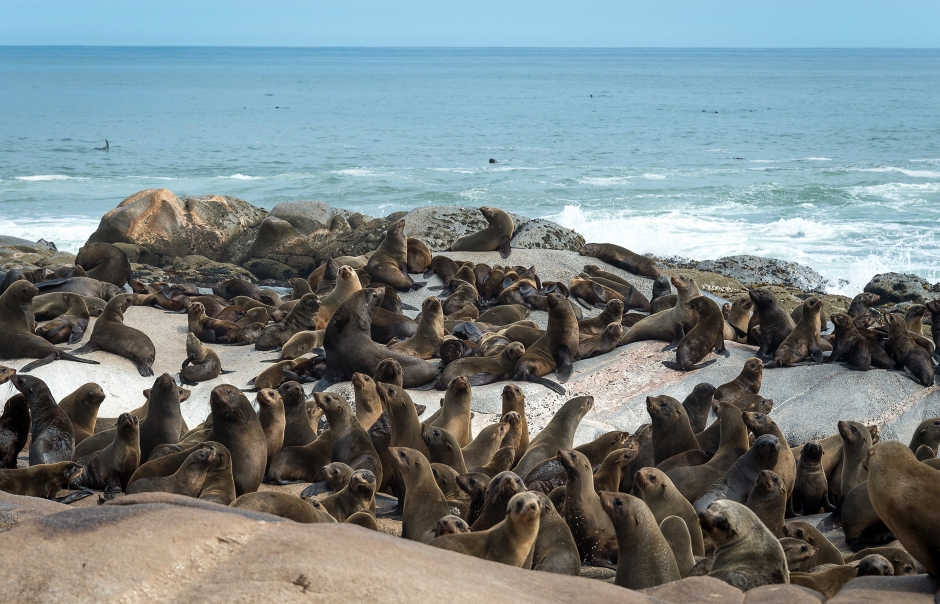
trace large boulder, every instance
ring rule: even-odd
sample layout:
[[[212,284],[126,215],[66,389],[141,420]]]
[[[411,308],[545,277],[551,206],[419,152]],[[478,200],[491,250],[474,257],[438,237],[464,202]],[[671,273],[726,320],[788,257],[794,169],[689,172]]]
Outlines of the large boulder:
[[[259,225],[266,215],[266,211],[237,198],[226,196],[178,197],[167,189],[150,189],[132,195],[103,217],[98,228],[89,238],[89,242],[102,242],[133,245],[139,248],[136,255],[140,260],[149,264],[163,265],[175,258],[198,254],[217,261],[231,260],[234,246],[244,242],[245,236],[253,238],[252,230]]]
[[[511,240],[511,247],[519,249],[547,249],[576,251],[586,244],[585,238],[572,229],[568,229],[546,219],[533,219],[528,221],[519,228],[518,224],[516,230]]]
[[[0,236],[0,273],[11,269],[32,270],[38,268],[48,268],[53,269],[63,266],[74,266],[75,256],[64,252],[59,252],[54,244],[41,240],[35,242],[11,236]]]
[[[793,262],[750,255],[738,255],[700,262],[694,268],[698,270],[718,273],[732,278],[747,286],[762,285],[782,285],[797,288],[805,292],[824,292],[829,281],[813,269]]]
[[[865,287],[863,291],[878,294],[883,302],[893,302],[897,303],[910,301],[918,303],[923,303],[940,297],[940,284],[932,285],[926,280],[916,275],[890,272],[875,275]]]

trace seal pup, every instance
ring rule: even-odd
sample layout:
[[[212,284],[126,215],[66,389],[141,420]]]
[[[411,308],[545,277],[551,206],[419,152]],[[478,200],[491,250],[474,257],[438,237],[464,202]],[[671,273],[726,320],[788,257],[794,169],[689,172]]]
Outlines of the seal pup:
[[[286,418],[283,400],[278,392],[272,389],[263,389],[258,392],[256,399],[259,407],[258,416],[265,435],[265,441],[267,446],[266,465],[266,472],[274,457],[282,448],[285,434]]]
[[[514,224],[510,215],[501,209],[483,206],[479,210],[489,225],[480,231],[462,237],[453,242],[450,247],[450,251],[499,251],[501,257],[505,259],[509,257],[511,253],[510,241],[514,231]]]
[[[68,504],[88,496],[85,492],[74,493],[60,498],[55,497],[60,490],[68,489],[80,476],[83,470],[81,465],[70,460],[53,463],[45,463],[21,469],[0,469],[0,491],[13,494],[47,499],[61,503]]]
[[[271,514],[300,523],[333,523],[337,521],[323,508],[318,501],[309,501],[287,493],[267,491],[248,493],[240,496],[229,505],[232,507]]]
[[[132,294],[120,294],[111,299],[102,315],[96,321],[89,342],[74,352],[80,354],[102,350],[127,358],[135,364],[141,376],[148,377],[153,375],[152,365],[155,359],[156,353],[154,344],[146,334],[123,323],[124,313],[132,304]]]
[[[378,480],[381,485],[383,472],[382,464],[369,436],[357,419],[350,405],[344,398],[332,393],[315,393],[314,399],[329,421],[332,442],[331,461],[345,463],[355,470],[368,470],[372,475],[373,481]]]
[[[396,360],[402,367],[404,374],[404,387],[412,387],[426,384],[440,375],[438,369],[426,361],[391,350],[373,341],[370,335],[371,314],[381,301],[385,290],[363,289],[352,294],[337,310],[326,329],[323,346],[326,353],[326,371],[314,390],[321,391],[333,383],[350,379],[353,373],[358,372],[372,375],[380,361],[390,358]]]
[[[72,424],[76,445],[94,434],[99,408],[106,396],[101,387],[95,383],[88,383],[81,386],[76,390],[59,401],[58,405],[68,416]]]
[[[441,403],[441,408],[439,412],[431,416],[425,423],[431,426],[443,428],[452,435],[461,448],[468,446],[472,442],[471,421],[472,389],[469,381],[461,375],[450,380]]]
[[[764,585],[789,583],[789,574],[785,554],[779,541],[766,527],[754,513],[741,503],[728,500],[716,500],[699,513],[700,524],[703,531],[716,546],[709,576],[719,579],[743,591]]]
[[[80,295],[71,293],[62,293],[69,305],[65,312],[38,328],[35,333],[53,344],[61,344],[67,342],[71,344],[77,343],[83,338],[90,318],[90,314],[84,300]]]
[[[13,283],[0,297],[0,358],[8,359],[25,358],[35,358],[40,360],[29,363],[18,371],[24,373],[57,360],[64,360],[92,364],[100,364],[96,361],[81,358],[59,349],[54,345],[33,333],[35,321],[32,309],[32,301],[40,291],[32,284],[24,279]]]
[[[647,467],[638,471],[633,478],[634,487],[655,517],[657,523],[662,523],[667,517],[674,516],[681,518],[687,525],[691,550],[695,556],[705,556],[705,546],[697,515],[691,503],[682,495],[664,472],[656,468]]]
[[[285,344],[296,334],[302,331],[318,329],[318,314],[321,307],[320,301],[316,294],[309,293],[303,296],[282,320],[272,325],[265,327],[255,340],[255,349],[261,351],[279,348]]]
[[[702,512],[714,501],[720,499],[732,500],[744,504],[760,470],[772,470],[776,465],[780,452],[780,443],[776,436],[769,434],[765,434],[757,439],[747,452],[739,458],[729,470],[702,493],[692,504],[698,513]]]
[[[0,468],[16,468],[18,456],[25,446],[29,436],[31,421],[28,403],[23,395],[19,394],[7,400],[4,406],[3,412],[0,416]]]
[[[418,239],[409,237],[407,240],[407,269],[409,274],[424,274],[430,265],[433,256],[431,251],[425,243]]]
[[[103,449],[77,460],[84,470],[76,483],[89,489],[104,490],[103,500],[114,499],[116,495],[124,490],[140,463],[139,422],[135,414],[125,413],[119,416],[112,443]]]
[[[817,441],[811,441],[804,444],[799,458],[791,500],[792,510],[798,516],[818,514],[822,510],[830,513],[835,507],[830,500],[827,476],[822,465],[823,448]]]
[[[404,235],[405,219],[400,219],[390,225],[383,241],[368,260],[365,269],[366,273],[371,277],[373,283],[388,285],[400,291],[408,291],[422,287],[425,283],[415,283],[407,273],[407,241]]]
[[[545,334],[524,352],[516,363],[516,374],[513,379],[517,381],[530,381],[545,384],[533,378],[540,378],[554,371],[560,382],[565,383],[571,375],[572,361],[577,356],[579,340],[578,322],[567,300],[559,294],[553,293],[548,295],[549,307],[549,315],[547,328]]]
[[[481,356],[465,357],[454,360],[445,367],[436,383],[437,389],[443,389],[456,378],[463,377],[467,379],[470,385],[484,385],[510,379],[515,375],[517,363],[525,353],[525,347],[516,341],[506,346],[497,356]],[[534,378],[530,380],[541,384],[557,392],[564,393],[564,388],[546,378]],[[444,350],[442,346],[442,355]]]
[[[782,531],[787,500],[787,492],[783,480],[773,470],[762,470],[757,477],[745,503],[750,510],[755,513],[773,534],[779,538],[783,536]]]
[[[216,454],[214,450],[207,448],[197,447],[189,453],[185,460],[173,474],[163,477],[147,477],[134,480],[127,485],[126,493],[130,495],[147,492],[165,492],[197,498],[205,480],[210,464],[214,459]]]
[[[418,358],[429,360],[438,357],[445,333],[444,326],[444,316],[440,299],[432,296],[424,300],[420,319],[415,334],[407,339],[389,344],[389,349]]]
[[[687,307],[699,316],[694,328],[681,338],[676,348],[676,363],[663,361],[664,366],[683,371],[687,371],[703,367],[711,362],[700,365],[698,363],[713,350],[718,354],[730,356],[724,346],[724,320],[721,310],[715,302],[704,296],[699,296],[686,303]],[[681,324],[677,328],[676,339],[683,330]]]
[[[558,452],[556,458],[565,470],[568,476],[563,506],[561,512],[568,524],[584,564],[606,566],[614,564],[617,559],[617,537],[612,520],[605,512],[597,493],[594,489],[592,469],[590,462],[582,453],[572,450],[563,450]]]
[[[29,452],[29,465],[56,463],[62,461],[71,461],[75,445],[72,424],[65,412],[57,405],[44,381],[33,376],[16,374],[10,380],[16,389],[24,396],[29,407],[31,420]]]
[[[201,342],[193,333],[189,331],[186,344],[187,352],[187,357],[182,364],[180,374],[180,380],[183,384],[192,385],[217,378],[221,374],[229,374],[234,372],[222,369],[220,359],[216,353]]]
[[[579,576],[581,571],[580,555],[567,523],[544,493],[534,493],[539,499],[541,506],[541,514],[537,536],[532,550],[532,570]]]
[[[598,258],[606,263],[636,275],[657,279],[661,274],[659,268],[654,260],[637,254],[623,247],[613,244],[588,243],[578,250],[580,255]]]
[[[655,518],[643,500],[624,493],[605,492],[600,493],[599,500],[603,510],[615,528],[619,554],[614,585],[636,590],[652,587],[680,579],[680,573],[672,549],[660,530]]]
[[[361,511],[375,513],[375,494],[378,484],[375,476],[367,469],[358,469],[351,474],[348,482],[342,489],[335,493],[318,500],[323,509],[340,522],[344,522],[351,516]]]
[[[847,313],[853,318],[868,314],[873,306],[881,301],[880,295],[868,292],[862,292],[854,297],[849,306]]]
[[[762,378],[763,364],[759,358],[751,357],[745,361],[744,365],[740,374],[730,382],[720,385],[715,391],[714,396],[714,400],[719,401],[733,402],[743,395],[750,394],[758,394],[762,383]]]
[[[402,538],[428,543],[433,540],[437,521],[450,513],[449,508],[443,494],[434,479],[430,464],[425,456],[418,451],[404,447],[389,447],[389,453],[393,464],[405,482],[405,491],[402,528]]]

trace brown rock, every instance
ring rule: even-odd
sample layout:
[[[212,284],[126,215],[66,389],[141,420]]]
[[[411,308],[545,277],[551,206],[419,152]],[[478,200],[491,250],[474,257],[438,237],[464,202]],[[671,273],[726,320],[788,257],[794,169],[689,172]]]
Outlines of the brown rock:
[[[858,604],[890,602],[892,604],[932,604],[938,588],[937,580],[926,574],[902,576],[865,576],[852,579],[828,602],[832,604]]]
[[[150,189],[132,195],[103,217],[97,231],[89,238],[89,242],[100,242],[132,244],[142,248],[137,259],[149,263],[156,263],[143,250],[159,258],[168,257],[172,258],[199,254],[220,262],[230,257],[230,247],[237,238],[258,226],[267,212],[237,198],[225,196],[178,197],[166,189]]]
[[[41,498],[16,495],[0,491],[0,531],[4,531],[30,519],[60,512],[70,508],[66,505]]]
[[[671,604],[729,604],[742,603],[744,599],[744,593],[727,583],[712,577],[703,576],[689,577],[654,587],[645,589],[639,592]]]
[[[825,601],[825,597],[818,592],[797,585],[764,585],[751,590],[745,593],[744,604],[819,604]]]

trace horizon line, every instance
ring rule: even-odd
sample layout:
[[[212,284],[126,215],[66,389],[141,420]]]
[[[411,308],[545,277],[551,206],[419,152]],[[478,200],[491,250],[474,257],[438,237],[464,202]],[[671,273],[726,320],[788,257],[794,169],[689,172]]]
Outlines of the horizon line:
[[[352,49],[387,50],[574,50],[940,50],[940,46],[756,46],[503,46],[491,45],[469,46],[407,45],[394,46],[390,45],[246,45],[193,45],[171,44],[167,45],[123,44],[0,44],[0,48],[145,48],[156,49],[160,48],[193,49],[299,49],[322,50]]]

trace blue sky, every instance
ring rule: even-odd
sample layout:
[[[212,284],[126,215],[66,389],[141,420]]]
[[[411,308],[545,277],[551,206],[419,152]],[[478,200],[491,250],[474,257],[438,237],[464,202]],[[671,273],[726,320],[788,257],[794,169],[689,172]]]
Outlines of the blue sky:
[[[940,47],[940,0],[771,0],[566,0],[463,0],[342,0],[329,2],[286,0],[257,1],[143,0],[100,1],[90,0],[0,0],[0,45],[62,45],[383,46],[740,47]]]

